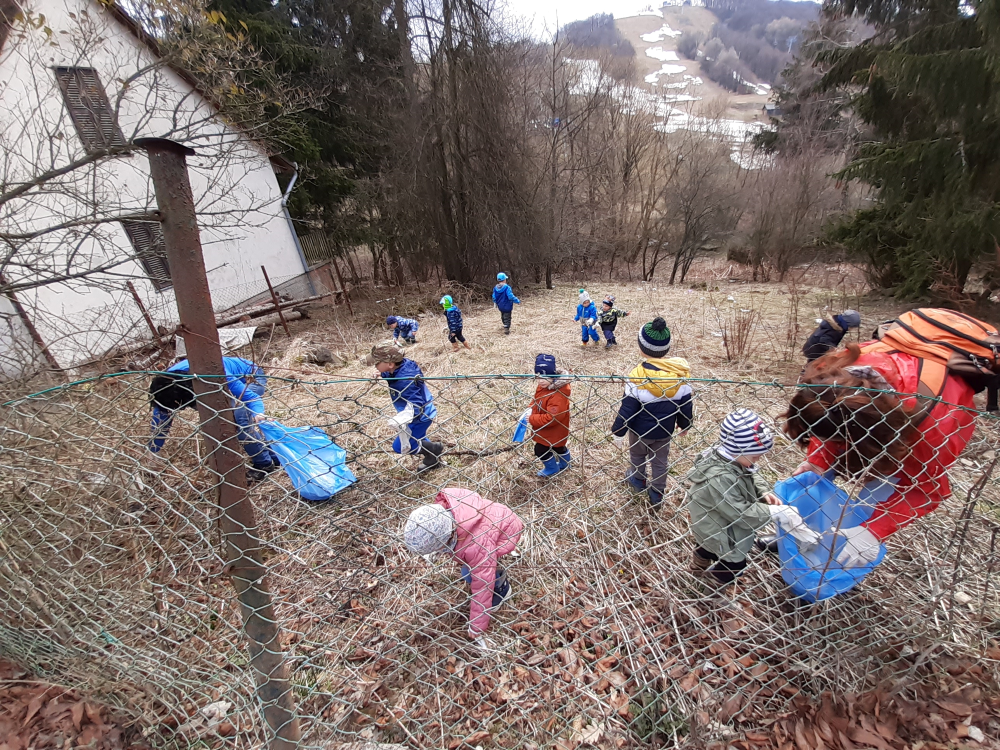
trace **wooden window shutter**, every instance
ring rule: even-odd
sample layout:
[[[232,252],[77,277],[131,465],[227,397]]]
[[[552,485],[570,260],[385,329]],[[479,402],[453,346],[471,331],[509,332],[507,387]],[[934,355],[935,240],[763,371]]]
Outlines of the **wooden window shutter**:
[[[115,112],[112,108],[106,93],[95,70],[91,68],[57,67],[55,73],[67,108],[85,149],[90,153],[111,147],[127,145],[125,139],[118,125]]]
[[[136,260],[140,263],[156,289],[160,291],[172,287],[172,282],[160,223],[126,220],[121,222],[135,251]]]

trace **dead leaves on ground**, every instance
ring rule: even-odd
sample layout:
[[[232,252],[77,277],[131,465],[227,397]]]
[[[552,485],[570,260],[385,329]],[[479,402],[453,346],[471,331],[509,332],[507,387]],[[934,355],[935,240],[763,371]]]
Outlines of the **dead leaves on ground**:
[[[127,747],[141,747],[130,742],[122,728],[106,708],[93,701],[85,700],[74,691],[33,679],[14,665],[0,661],[0,750],[45,750],[49,748],[84,747],[94,750],[122,750]]]
[[[916,687],[917,697],[913,699],[876,691],[859,696],[851,695],[835,698],[826,692],[819,701],[810,701],[800,697],[793,701],[795,710],[774,722],[769,734],[752,732],[729,744],[743,750],[773,748],[780,750],[856,750],[860,748],[875,748],[879,750],[949,750],[957,746],[988,748],[985,729],[992,735],[1000,725],[1000,697],[985,698],[979,686],[968,685],[946,695],[936,695],[930,687]],[[905,692],[912,696],[912,689]]]

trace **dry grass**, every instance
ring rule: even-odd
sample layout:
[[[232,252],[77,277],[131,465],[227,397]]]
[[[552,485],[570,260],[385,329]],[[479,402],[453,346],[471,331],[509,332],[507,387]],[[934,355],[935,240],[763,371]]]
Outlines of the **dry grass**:
[[[440,414],[432,434],[451,445],[443,468],[424,476],[411,473],[416,459],[389,453],[388,393],[356,359],[383,334],[377,322],[388,312],[432,310],[442,290],[428,290],[390,303],[359,299],[354,322],[344,308],[326,309],[294,332],[351,357],[348,366],[330,371],[298,363],[301,346],[277,337],[270,344],[269,414],[289,424],[324,426],[347,451],[359,482],[326,505],[299,502],[286,477],[277,474],[253,490],[276,603],[310,745],[355,738],[428,747],[580,747],[695,746],[765,726],[798,696],[865,691],[889,679],[905,693],[909,681],[952,681],[937,660],[943,653],[982,655],[1000,604],[993,579],[998,478],[992,476],[982,497],[968,505],[965,495],[997,454],[995,427],[984,424],[953,474],[955,497],[937,512],[892,538],[889,557],[855,595],[802,609],[787,597],[775,560],[758,554],[728,603],[722,604],[685,571],[691,547],[679,481],[698,453],[714,442],[719,420],[735,406],[747,406],[774,420],[787,404],[787,391],[766,381],[793,382],[801,364],[788,345],[793,309],[817,318],[825,305],[858,307],[868,329],[888,311],[846,295],[834,295],[832,279],[814,287],[729,283],[726,264],[711,262],[697,269],[706,289],[672,288],[655,284],[587,285],[595,300],[610,291],[631,315],[619,324],[617,349],[580,347],[575,283],[549,291],[514,288],[522,298],[510,337],[502,336],[498,314],[484,305],[465,306],[465,332],[475,349],[452,354],[440,315],[423,319],[417,345],[408,350],[428,374]],[[138,470],[146,428],[145,378],[130,376],[82,386],[7,409],[1,426],[4,548],[1,646],[19,660],[129,707],[148,724],[182,724],[191,712],[213,700],[231,701],[236,740],[202,736],[201,742],[253,747],[260,737],[238,616],[222,571],[207,475],[199,466],[194,423],[179,423],[167,450],[172,470],[153,477]],[[450,565],[428,565],[402,550],[397,532],[412,507],[432,499],[441,486],[465,486],[512,507],[527,524],[517,559],[507,562],[516,594],[490,627],[502,653],[485,658],[473,651],[465,637],[467,594]],[[695,382],[697,425],[675,443],[666,507],[655,517],[622,482],[626,459],[609,441],[608,428],[621,395],[621,384],[605,376],[624,374],[636,364],[635,331],[655,315],[664,315],[673,333],[672,354],[690,359],[696,377],[746,383]],[[510,451],[509,437],[534,388],[533,378],[499,378],[497,373],[530,373],[538,351],[549,351],[573,373],[572,469],[549,482],[539,481],[529,444]],[[741,362],[728,362],[712,309],[754,309],[760,317]],[[771,480],[783,478],[802,459],[799,449],[781,440],[762,468]],[[978,680],[989,681],[996,663],[984,661]]]

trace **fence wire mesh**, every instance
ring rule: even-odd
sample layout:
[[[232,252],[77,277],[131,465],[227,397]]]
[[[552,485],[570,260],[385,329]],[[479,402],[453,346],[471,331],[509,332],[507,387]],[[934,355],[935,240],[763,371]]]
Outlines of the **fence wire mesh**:
[[[748,741],[798,700],[863,693],[892,680],[901,688],[941,678],[941,656],[976,658],[983,678],[995,678],[994,638],[1000,601],[995,580],[1000,480],[993,468],[997,454],[996,419],[977,413],[973,437],[950,472],[953,494],[941,507],[890,537],[886,559],[854,592],[805,607],[789,594],[776,557],[753,549],[745,574],[724,593],[688,571],[693,542],[683,481],[698,455],[717,442],[720,422],[736,407],[747,407],[776,424],[795,388],[776,384],[692,380],[696,415],[690,431],[673,439],[663,504],[657,513],[625,482],[629,454],[611,443],[609,429],[622,399],[622,378],[572,375],[570,468],[549,479],[539,478],[531,441],[511,443],[516,422],[536,391],[533,376],[427,378],[439,413],[428,436],[446,445],[441,467],[417,474],[418,457],[392,454],[391,407],[385,382],[364,379],[311,381],[270,377],[264,398],[268,419],[324,429],[346,452],[357,482],[328,503],[304,503],[283,471],[272,473],[249,489],[260,527],[250,530],[259,543],[282,637],[272,648],[285,652],[305,747],[364,741],[423,747],[611,748]],[[158,466],[149,467],[150,373],[127,373],[79,382],[6,403],[0,415],[0,653],[40,674],[101,698],[134,717],[156,744],[257,747],[272,736],[263,716],[218,527],[217,478],[208,467],[196,411],[178,412]],[[514,593],[494,612],[488,632],[497,650],[481,654],[467,636],[470,593],[453,562],[427,562],[404,547],[400,529],[415,506],[432,502],[443,487],[464,487],[511,508],[525,523],[516,554],[502,558]],[[776,429],[776,447],[761,460],[760,475],[772,483],[790,475],[805,454]]]

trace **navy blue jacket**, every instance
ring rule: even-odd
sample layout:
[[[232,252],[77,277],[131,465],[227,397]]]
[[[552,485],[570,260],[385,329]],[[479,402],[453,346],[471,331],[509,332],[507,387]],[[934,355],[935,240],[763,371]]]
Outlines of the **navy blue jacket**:
[[[408,404],[412,405],[414,410],[414,417],[413,422],[430,422],[436,417],[437,411],[433,401],[433,397],[425,382],[422,371],[418,365],[412,360],[405,358],[394,371],[383,373],[381,377],[385,379],[389,388],[391,400],[397,413],[405,410]]]
[[[630,430],[646,440],[661,440],[670,438],[674,432],[688,429],[693,421],[693,394],[690,386],[683,384],[673,397],[658,397],[632,383],[628,383],[611,431],[615,436],[624,437]]]
[[[835,315],[832,320],[823,320],[806,341],[803,347],[803,352],[809,362],[818,358],[839,346],[845,335],[848,327],[840,315]]]
[[[463,327],[463,319],[461,311],[455,306],[453,306],[445,311],[445,315],[449,331],[453,333],[460,331]]]
[[[415,320],[403,317],[396,317],[397,324],[393,331],[393,338],[395,340],[402,336],[404,339],[413,336],[419,328],[419,323]]]

